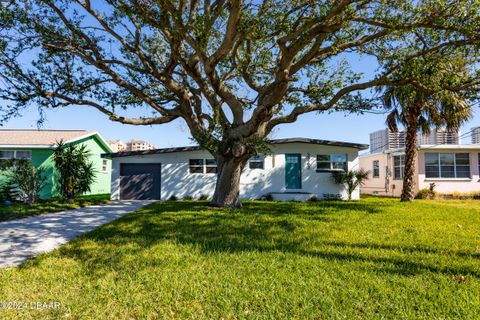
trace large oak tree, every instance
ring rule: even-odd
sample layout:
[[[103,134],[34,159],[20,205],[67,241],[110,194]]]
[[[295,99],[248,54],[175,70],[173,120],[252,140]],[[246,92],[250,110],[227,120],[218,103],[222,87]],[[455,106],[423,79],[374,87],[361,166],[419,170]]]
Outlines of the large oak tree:
[[[0,2],[0,56],[1,98],[7,101],[3,117],[7,118],[15,115],[28,105],[35,105],[42,109],[80,105],[92,107],[107,115],[113,121],[135,125],[163,124],[178,119],[185,121],[194,139],[214,155],[218,165],[217,183],[212,205],[229,207],[239,206],[239,183],[241,171],[250,157],[264,149],[267,135],[278,125],[295,122],[303,113],[370,107],[362,91],[378,86],[398,86],[415,83],[415,79],[396,80],[388,78],[400,63],[429,52],[462,47],[465,55],[474,56],[476,43],[479,39],[479,1],[463,0],[414,1],[404,0],[136,0],[18,0]],[[379,61],[379,67],[370,78],[356,74],[348,63],[352,54],[361,61],[370,55]],[[146,106],[152,111],[148,116],[142,111]],[[421,41],[423,45],[416,48],[412,44]],[[126,117],[136,112],[139,117]]]

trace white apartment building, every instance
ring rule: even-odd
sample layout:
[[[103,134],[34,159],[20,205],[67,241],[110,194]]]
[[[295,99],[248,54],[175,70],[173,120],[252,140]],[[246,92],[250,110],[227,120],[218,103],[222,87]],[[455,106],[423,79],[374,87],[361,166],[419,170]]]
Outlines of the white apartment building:
[[[479,144],[480,142],[480,127],[473,127],[471,130],[471,140],[472,144]]]
[[[460,132],[457,130],[449,130],[443,129],[435,131],[428,135],[423,135],[419,134],[417,137],[417,145],[434,145],[453,144],[457,145],[460,144]]]
[[[117,139],[118,140],[111,140],[107,141],[108,144],[114,153],[115,152],[127,151],[127,144],[125,143],[121,140]]]
[[[157,148],[153,145],[143,140],[129,140],[131,141],[127,142],[127,150],[130,151],[135,151],[152,150]]]
[[[404,149],[405,145],[406,132],[403,130],[396,132],[391,131],[387,128],[370,133],[370,153],[376,153],[389,150]],[[417,134],[417,145],[434,145],[453,144],[457,145],[460,144],[460,132],[458,131],[441,129],[435,131],[428,135]],[[478,129],[478,143],[480,143],[480,126]]]
[[[380,152],[392,149],[399,149],[405,147],[405,131],[401,131],[395,132],[392,131],[387,128],[370,133],[370,152],[373,153]]]

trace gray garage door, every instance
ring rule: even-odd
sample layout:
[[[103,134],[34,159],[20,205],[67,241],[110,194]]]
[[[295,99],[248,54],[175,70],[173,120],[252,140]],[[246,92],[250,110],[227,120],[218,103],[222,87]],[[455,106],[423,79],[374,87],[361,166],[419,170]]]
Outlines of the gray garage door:
[[[125,200],[160,200],[161,170],[161,164],[120,164],[120,199]]]

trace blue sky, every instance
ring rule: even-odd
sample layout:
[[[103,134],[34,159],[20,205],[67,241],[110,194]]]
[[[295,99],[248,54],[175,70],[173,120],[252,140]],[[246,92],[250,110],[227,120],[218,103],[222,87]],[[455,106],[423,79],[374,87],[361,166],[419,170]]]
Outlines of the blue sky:
[[[85,107],[72,106],[67,108],[46,111],[47,120],[43,125],[42,129],[81,129],[99,131],[105,139],[121,139],[125,141],[133,138],[144,139],[160,147],[180,146],[193,144],[187,127],[180,119],[169,124],[152,126],[132,126],[111,122],[106,116],[95,110]],[[368,143],[370,132],[385,127],[385,115],[371,114],[360,115],[337,113],[333,114],[312,114],[301,116],[296,123],[281,126],[273,133],[272,138],[299,137],[305,137],[364,143]],[[22,128],[37,129],[38,111],[31,109],[24,112],[22,116],[11,120],[5,124],[4,128]],[[462,132],[468,132],[472,126],[480,125],[480,116],[475,108],[475,117],[463,127]],[[466,138],[464,142],[468,143],[470,138]]]

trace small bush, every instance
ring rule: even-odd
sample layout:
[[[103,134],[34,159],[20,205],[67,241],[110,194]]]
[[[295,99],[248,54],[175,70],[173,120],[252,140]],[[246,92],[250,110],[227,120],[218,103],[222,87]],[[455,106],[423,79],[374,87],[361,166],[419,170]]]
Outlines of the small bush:
[[[206,195],[202,194],[198,199],[198,200],[203,201],[209,200],[208,199],[208,195]]]
[[[437,198],[437,192],[435,192],[435,183],[431,183],[429,188],[427,190],[426,188],[424,189],[419,190],[419,191],[415,197],[415,199],[433,199]]]
[[[426,189],[423,189],[419,190],[415,197],[415,199],[433,199],[435,198],[435,194],[430,191],[431,190],[424,188]]]
[[[191,196],[184,196],[183,199],[185,201],[189,201],[193,200],[193,197]]]
[[[458,192],[455,192],[451,193],[443,193],[437,194],[438,199],[449,200],[464,200],[473,199],[477,200],[480,199],[480,193],[478,192],[464,192],[466,193]]]
[[[267,201],[274,201],[274,198],[272,194],[268,194],[264,196],[264,200]]]
[[[318,200],[317,196],[313,195],[315,196],[311,196],[308,200],[310,202],[317,202]]]
[[[179,199],[174,195],[173,195],[167,200],[170,201],[176,201]]]
[[[30,205],[35,204],[38,200],[41,189],[46,185],[48,177],[46,175],[43,167],[36,168],[30,160],[22,159],[11,159],[8,161],[2,163],[3,176],[7,179],[6,184],[1,188],[6,188],[1,193],[4,200],[9,200],[8,197],[11,197],[12,199],[21,201]]]

